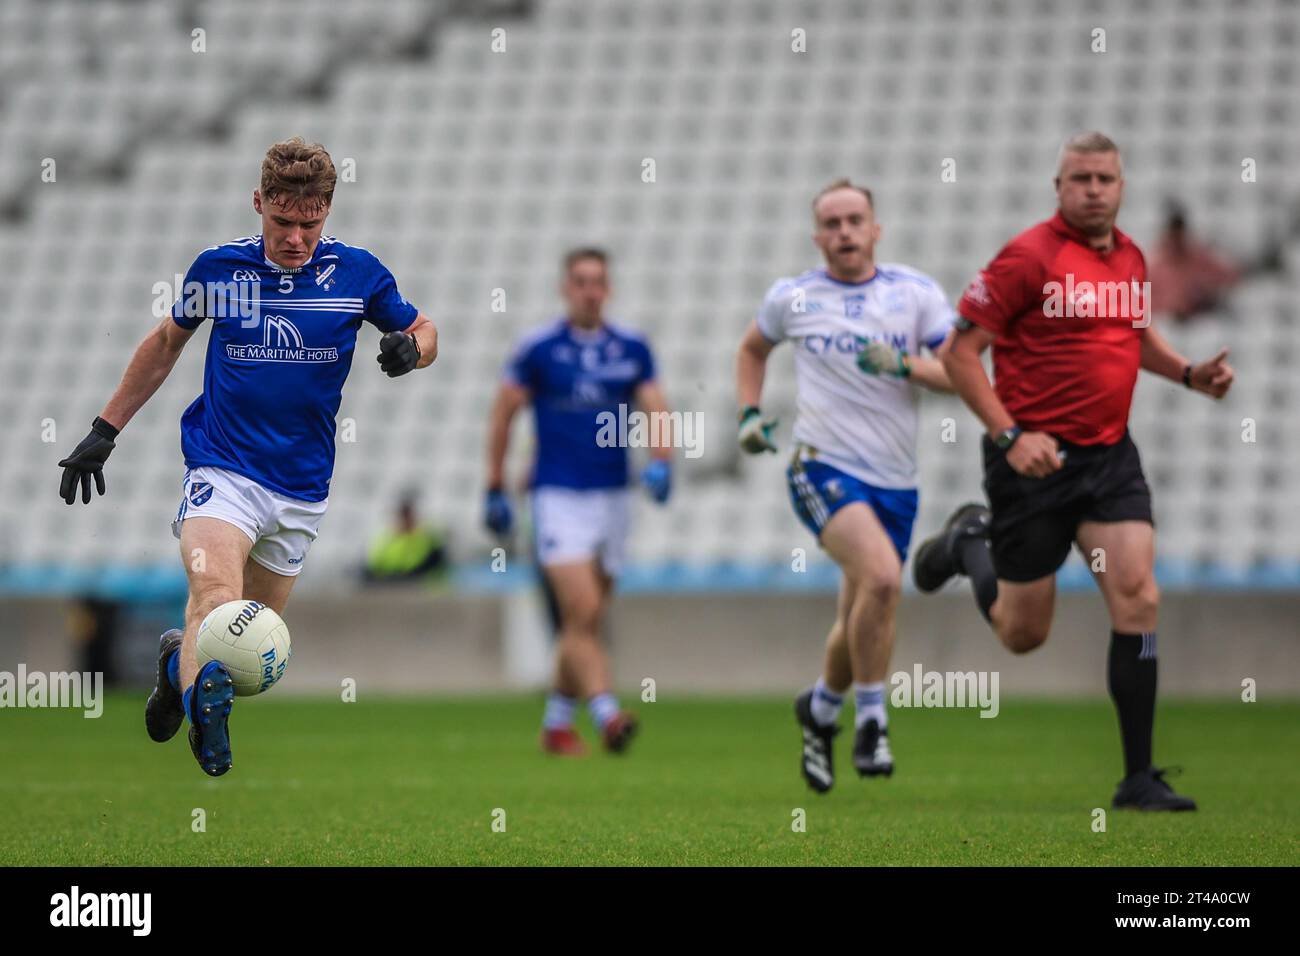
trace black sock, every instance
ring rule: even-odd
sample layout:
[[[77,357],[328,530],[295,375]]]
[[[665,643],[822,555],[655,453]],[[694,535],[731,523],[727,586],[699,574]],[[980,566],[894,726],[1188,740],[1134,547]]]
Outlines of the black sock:
[[[986,620],[990,620],[990,610],[998,595],[997,575],[993,565],[988,537],[982,536],[963,537],[956,544],[955,552],[959,571],[969,577],[975,598],[981,612]]]
[[[1155,632],[1128,634],[1112,631],[1108,660],[1108,687],[1118,713],[1125,760],[1126,776],[1148,769],[1152,762],[1152,740],[1157,680],[1156,638]]]

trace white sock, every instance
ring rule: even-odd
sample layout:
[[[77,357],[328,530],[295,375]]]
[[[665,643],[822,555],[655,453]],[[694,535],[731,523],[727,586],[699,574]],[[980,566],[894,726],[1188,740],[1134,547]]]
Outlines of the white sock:
[[[835,693],[828,688],[823,677],[819,677],[814,686],[811,701],[811,711],[814,721],[824,726],[833,724],[837,721],[843,702],[843,695]]]
[[[597,729],[603,729],[604,725],[619,712],[619,705],[613,693],[605,692],[592,697],[588,702],[588,709],[593,722]]]
[[[859,729],[865,725],[868,720],[875,719],[883,730],[887,725],[887,718],[884,699],[884,682],[862,683],[855,682],[853,686],[856,710],[855,719],[855,728]]]
[[[550,730],[572,727],[576,703],[575,699],[562,694],[557,691],[553,691],[547,696],[543,720],[543,728]]]

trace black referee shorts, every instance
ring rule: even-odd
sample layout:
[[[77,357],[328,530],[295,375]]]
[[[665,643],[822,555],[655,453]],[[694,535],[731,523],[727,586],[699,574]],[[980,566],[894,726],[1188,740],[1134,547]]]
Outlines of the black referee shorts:
[[[992,512],[991,543],[994,565],[999,578],[1015,582],[1033,581],[1056,572],[1068,557],[1079,524],[1084,521],[1109,522],[1136,520],[1153,524],[1150,490],[1144,476],[1138,451],[1128,432],[1114,445],[1077,445],[1057,439],[1066,456],[1061,469],[1042,479],[1019,475],[1006,460],[1006,456],[986,435],[983,439],[984,487]]]

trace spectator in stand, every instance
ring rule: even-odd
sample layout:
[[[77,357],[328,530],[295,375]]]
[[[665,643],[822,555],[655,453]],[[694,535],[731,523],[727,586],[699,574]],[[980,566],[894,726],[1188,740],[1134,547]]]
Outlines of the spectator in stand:
[[[447,561],[444,535],[440,530],[422,525],[417,517],[414,497],[409,496],[400,501],[394,525],[373,542],[363,574],[365,580],[371,583],[419,580],[437,576],[446,569]]]
[[[1219,306],[1224,296],[1241,278],[1242,270],[1190,234],[1185,215],[1181,208],[1173,206],[1149,269],[1153,314],[1183,322]]]

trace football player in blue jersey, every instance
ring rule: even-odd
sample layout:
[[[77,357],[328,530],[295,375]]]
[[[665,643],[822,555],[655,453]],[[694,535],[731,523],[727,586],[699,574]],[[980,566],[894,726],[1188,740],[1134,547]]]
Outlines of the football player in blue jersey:
[[[327,506],[335,452],[335,419],[363,320],[383,332],[376,361],[390,378],[430,365],[437,355],[437,332],[432,322],[401,297],[390,271],[368,251],[322,235],[336,183],[335,167],[324,147],[295,138],[271,146],[265,157],[252,205],[261,218],[261,234],[205,249],[194,262],[171,312],[138,346],[120,383],[76,450],[62,460],[61,498],[89,503],[92,478],[99,494],[105,494],[104,466],[121,432],[165,380],[194,332],[206,321],[211,321],[202,392],[182,415],[181,442],[185,466],[180,507],[172,524],[189,582],[184,626],[161,636],[157,684],[146,705],[145,723],[152,740],[170,740],[188,717],[190,746],[202,769],[211,776],[223,775],[232,765],[228,719],[233,698],[231,676],[218,660],[198,668],[195,639],[206,614],[224,603],[248,598],[282,613]]]
[[[610,294],[607,257],[600,249],[586,248],[572,251],[564,259],[561,292],[567,307],[566,315],[521,339],[508,362],[490,415],[485,523],[495,534],[506,535],[514,524],[503,471],[511,423],[518,410],[531,403],[536,418],[537,456],[530,483],[536,555],[559,610],[560,624],[555,683],[545,706],[541,744],[547,752],[577,757],[587,751],[573,724],[578,700],[583,700],[608,752],[623,752],[636,730],[635,716],[621,709],[612,691],[609,659],[600,637],[614,583],[622,562],[630,518],[629,471],[626,441],[612,440],[611,421],[626,421],[632,405],[651,422],[667,423],[669,414],[649,347],[643,336],[605,321],[602,313]],[[671,430],[650,428],[651,459],[639,478],[655,502],[666,503],[671,489]]]
[[[778,343],[789,340],[795,349],[797,411],[787,477],[794,511],[842,571],[837,614],[827,640],[823,672],[813,687],[796,697],[795,712],[802,731],[801,771],[812,790],[826,793],[833,785],[833,741],[843,697],[852,685],[855,704],[854,768],[863,777],[888,777],[895,770],[883,693],[893,645],[901,578],[918,505],[916,449],[919,387],[951,392],[951,386],[939,358],[949,346],[954,313],[935,280],[907,266],[875,262],[874,248],[880,234],[871,193],[847,180],[836,180],[813,199],[814,237],[826,267],[775,282],[743,338],[736,360],[740,447],[748,453],[775,452],[771,428],[758,409],[768,358]]]

